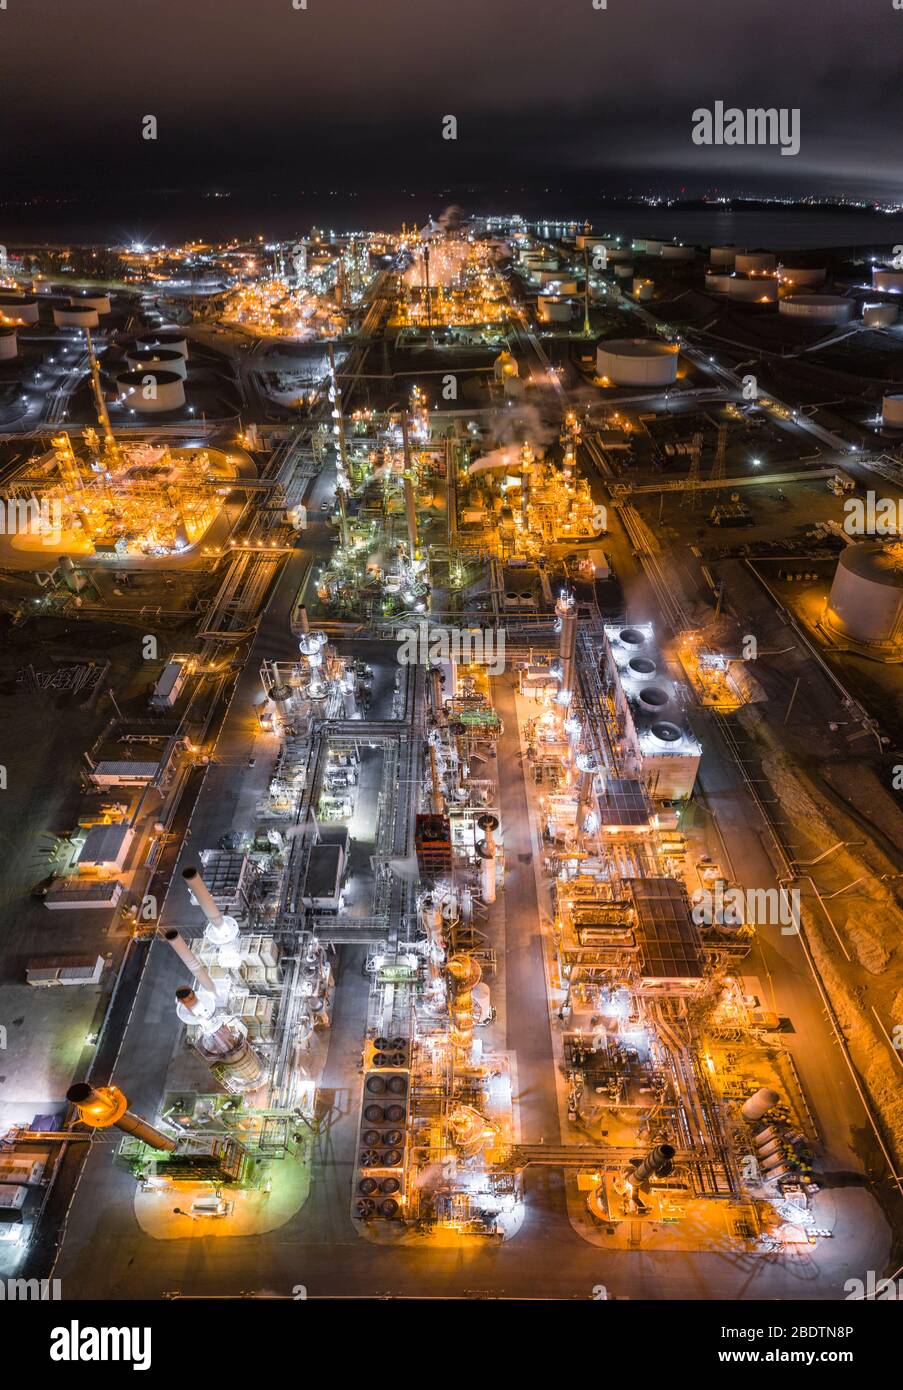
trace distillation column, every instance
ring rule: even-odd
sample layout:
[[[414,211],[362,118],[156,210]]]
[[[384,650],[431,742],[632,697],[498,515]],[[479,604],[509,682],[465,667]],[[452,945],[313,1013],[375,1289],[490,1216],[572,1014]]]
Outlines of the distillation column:
[[[481,895],[484,903],[489,904],[494,903],[496,899],[497,874],[495,833],[499,826],[498,818],[487,813],[479,817],[477,824],[478,828],[483,831],[483,837],[477,844],[477,853],[481,861],[480,869],[481,879]]]
[[[575,662],[577,627],[577,607],[575,597],[571,594],[563,591],[556,604],[556,615],[559,625],[558,658],[560,669],[560,682],[557,700],[562,717],[572,699],[575,676]]]

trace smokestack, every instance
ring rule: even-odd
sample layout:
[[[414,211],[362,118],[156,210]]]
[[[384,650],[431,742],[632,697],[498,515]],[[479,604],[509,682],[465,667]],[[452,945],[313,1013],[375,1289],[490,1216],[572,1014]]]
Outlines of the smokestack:
[[[169,944],[180,959],[190,971],[199,986],[215,997],[216,991],[212,978],[206,968],[196,956],[178,931],[174,929],[170,929],[163,933],[163,939]]]
[[[176,1142],[141,1117],[128,1110],[128,1101],[120,1089],[114,1086],[95,1088],[88,1083],[76,1083],[67,1090],[67,1100],[77,1108],[79,1119],[88,1126],[97,1129],[115,1127],[133,1136],[150,1147],[165,1152],[173,1152],[176,1147]]]
[[[669,1144],[660,1144],[649,1152],[628,1175],[636,1185],[640,1186],[654,1176],[664,1177],[672,1173],[675,1148]]]
[[[262,1073],[262,1064],[242,1031],[226,1020],[225,1014],[198,997],[191,987],[182,987],[176,991],[177,1014],[184,1023],[200,1028],[200,1036],[195,1043],[196,1049],[208,1064],[220,1072],[226,1085],[234,1091],[253,1088],[259,1081]]]
[[[296,610],[296,618],[302,634],[308,634],[310,630],[309,620],[306,605],[300,604]]]
[[[189,866],[184,869],[182,875],[191,895],[203,912],[207,920],[205,935],[210,942],[218,946],[225,946],[234,941],[239,935],[238,924],[233,917],[222,914],[196,866]]]

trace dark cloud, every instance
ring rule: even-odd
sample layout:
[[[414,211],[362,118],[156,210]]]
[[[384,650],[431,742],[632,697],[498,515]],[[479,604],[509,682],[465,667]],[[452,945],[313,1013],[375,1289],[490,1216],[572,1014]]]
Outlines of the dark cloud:
[[[12,0],[0,16],[0,198],[24,191],[101,198],[153,189],[255,189],[258,194],[379,188],[402,203],[410,188],[449,189],[527,184],[536,192],[559,185],[675,181],[699,191],[714,179],[752,188],[836,189],[881,195],[897,189],[903,92],[898,76],[903,17],[887,0],[750,0],[611,0],[601,12],[588,0],[307,0],[308,10],[295,10],[288,0]],[[772,149],[706,150],[690,143],[691,111],[720,99],[732,105],[797,106],[801,111],[802,151],[791,160]],[[442,141],[441,121],[449,113],[458,117],[458,141]],[[144,114],[158,117],[159,140],[139,139]]]

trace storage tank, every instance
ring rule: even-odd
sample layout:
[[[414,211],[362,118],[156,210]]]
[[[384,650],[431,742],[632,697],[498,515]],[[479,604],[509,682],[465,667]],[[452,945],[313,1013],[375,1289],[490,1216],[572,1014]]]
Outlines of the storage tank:
[[[0,361],[7,361],[15,359],[18,353],[18,345],[16,329],[11,327],[7,328],[0,328]]]
[[[129,351],[126,360],[131,371],[140,372],[161,370],[174,372],[184,380],[187,376],[187,360],[183,355],[172,349],[164,348],[140,350],[136,348]]]
[[[892,303],[873,303],[871,304],[863,304],[862,313],[862,320],[864,325],[876,328],[890,327],[897,322],[899,311],[897,305]]]
[[[5,319],[27,326],[37,324],[39,319],[39,308],[37,299],[10,293],[2,293],[0,297],[0,322]]]
[[[130,371],[120,374],[115,381],[124,406],[145,413],[172,411],[185,405],[184,381],[176,372],[158,369],[145,371]]]
[[[705,279],[705,288],[707,292],[711,293],[728,295],[730,291],[731,274],[724,272],[707,272]]]
[[[187,357],[189,351],[188,342],[184,335],[178,330],[160,330],[140,339],[135,345],[139,350],[164,348],[179,352],[183,357]]]
[[[654,281],[644,278],[638,277],[633,279],[633,294],[635,298],[642,302],[652,300],[654,288]]]
[[[771,1089],[763,1087],[746,1100],[743,1105],[741,1111],[743,1118],[749,1121],[756,1121],[762,1119],[766,1113],[779,1102],[780,1096]]]
[[[617,279],[626,280],[632,278],[634,273],[634,268],[632,264],[628,263],[622,263],[615,266],[615,275]]]
[[[611,339],[597,346],[597,374],[617,385],[660,386],[672,384],[676,380],[679,355],[677,346],[654,339]]]
[[[779,313],[784,316],[806,321],[816,324],[828,324],[833,325],[847,323],[852,319],[854,306],[852,301],[839,296],[807,294],[801,295],[792,294],[784,297],[779,304]]]
[[[97,310],[88,305],[80,305],[69,304],[65,306],[54,306],[53,311],[54,322],[57,327],[96,328],[100,322]]]
[[[874,267],[872,273],[872,282],[875,289],[890,293],[898,294],[903,293],[903,270],[887,269],[881,269]]]
[[[822,267],[793,267],[781,265],[778,272],[781,283],[789,287],[799,287],[817,285],[824,283],[826,276],[826,269]]]
[[[688,246],[678,243],[664,244],[661,252],[663,259],[674,261],[686,261],[694,259],[696,254],[694,246]]]
[[[903,637],[903,544],[895,542],[868,541],[847,546],[840,556],[831,589],[826,614],[826,624],[838,633],[864,645],[880,647],[897,647]]]
[[[749,274],[760,274],[774,272],[776,265],[776,258],[774,253],[759,250],[751,252],[742,252],[738,251],[735,257],[734,266],[738,273]]]
[[[778,302],[778,281],[774,278],[763,276],[748,276],[738,273],[728,278],[728,294],[730,298],[745,302],[768,303]]]
[[[890,428],[903,428],[903,394],[888,394],[883,397],[882,406],[882,420],[884,425]]]
[[[556,295],[540,295],[538,299],[538,317],[543,322],[568,322],[572,316],[572,306],[568,300]]]
[[[709,253],[709,261],[714,266],[734,268],[737,255],[744,252],[745,248],[734,245],[724,245],[720,246],[711,246]]]
[[[632,245],[634,251],[640,254],[659,256],[662,254],[663,244],[660,240],[638,239],[634,239]]]
[[[103,292],[86,291],[70,297],[70,304],[87,306],[96,309],[99,315],[109,314],[111,310],[110,294]]]

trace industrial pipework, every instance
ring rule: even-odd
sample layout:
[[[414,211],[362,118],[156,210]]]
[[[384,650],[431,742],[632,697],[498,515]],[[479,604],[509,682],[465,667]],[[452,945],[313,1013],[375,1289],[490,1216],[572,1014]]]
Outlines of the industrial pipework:
[[[577,629],[577,605],[573,595],[563,591],[556,604],[555,612],[559,625],[558,658],[560,669],[560,681],[557,701],[563,712],[570,703],[573,694]]]
[[[115,1127],[157,1150],[170,1152],[175,1150],[176,1142],[147,1121],[129,1110],[127,1098],[116,1086],[95,1088],[87,1083],[76,1083],[67,1090],[67,1100],[77,1108],[79,1121],[95,1129]]]
[[[474,1011],[473,990],[482,980],[482,970],[474,956],[458,953],[449,958],[446,969],[453,984],[452,1023],[451,1032],[456,1054],[456,1064],[463,1067],[470,1066],[473,1060],[473,1043]]]

